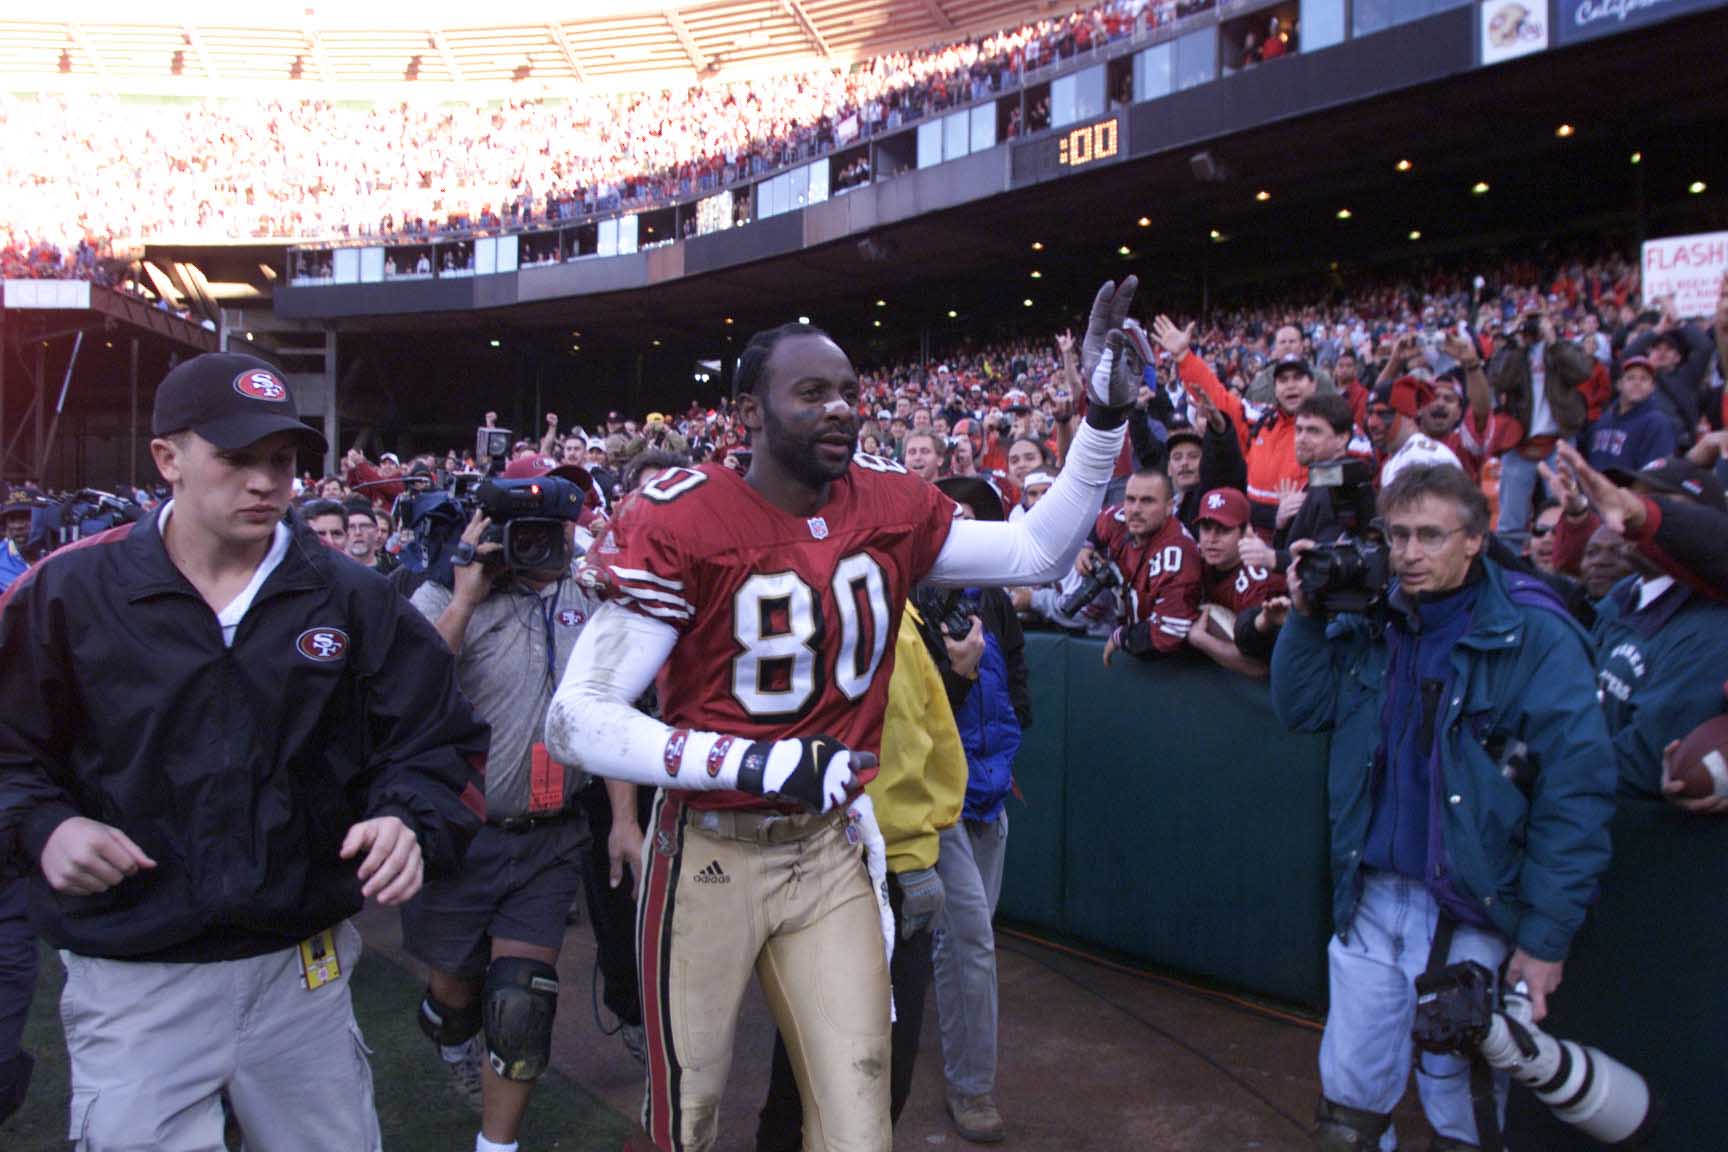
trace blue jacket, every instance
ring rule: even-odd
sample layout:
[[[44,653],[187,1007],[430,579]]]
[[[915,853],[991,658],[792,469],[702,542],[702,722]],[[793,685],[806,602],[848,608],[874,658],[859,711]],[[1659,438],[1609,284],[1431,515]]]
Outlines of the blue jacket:
[[[29,569],[29,565],[11,540],[0,541],[0,591],[4,591]]]
[[[1675,419],[1664,397],[1658,392],[1654,392],[1627,412],[1622,412],[1617,401],[1608,406],[1586,437],[1588,463],[1599,472],[1614,468],[1636,471],[1653,459],[1673,455],[1676,451],[1676,430]]]
[[[1637,612],[1639,580],[1629,576],[1598,603],[1594,634],[1597,678],[1622,789],[1639,794],[1659,796],[1663,747],[1723,710],[1723,680],[1728,679],[1728,605],[1710,601],[1678,583]]]
[[[1534,958],[1563,960],[1609,861],[1614,775],[1606,726],[1594,695],[1588,639],[1574,622],[1557,610],[1514,602],[1503,569],[1486,558],[1470,628],[1451,653],[1452,691],[1441,699],[1435,719],[1440,863],[1445,872],[1434,885],[1479,909],[1479,915]],[[1278,637],[1271,667],[1271,699],[1278,716],[1290,729],[1332,733],[1328,786],[1335,929],[1343,935],[1357,910],[1382,728],[1388,645],[1371,635],[1364,618],[1347,615],[1330,621],[1293,613]]]
[[[968,780],[962,815],[965,820],[995,821],[1013,787],[1013,763],[1022,741],[1023,729],[1031,720],[1023,635],[1017,617],[1000,589],[984,589],[974,609],[984,623],[985,648],[976,679],[954,707],[955,720],[968,761]]]

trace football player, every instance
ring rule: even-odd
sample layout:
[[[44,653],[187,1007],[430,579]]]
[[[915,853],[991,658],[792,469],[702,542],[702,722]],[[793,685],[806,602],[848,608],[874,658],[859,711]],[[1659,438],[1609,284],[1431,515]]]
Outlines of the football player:
[[[715,466],[666,470],[642,490],[587,558],[586,578],[606,601],[584,631],[547,718],[547,744],[555,758],[601,776],[660,786],[639,870],[638,956],[649,1067],[643,1126],[665,1152],[712,1146],[739,1004],[753,971],[767,995],[800,1085],[810,1147],[888,1152],[890,1002],[881,905],[860,857],[872,824],[853,802],[874,771],[900,614],[914,584],[1022,584],[1049,581],[1068,569],[1099,508],[1142,366],[1127,313],[1136,280],[1098,290],[1083,347],[1090,406],[1065,470],[1034,510],[1016,523],[957,521],[949,498],[891,461],[856,454],[860,384],[847,355],[821,330],[796,323],[756,334],[741,353],[734,390],[755,451],[746,476]],[[632,707],[657,676],[664,723]]]

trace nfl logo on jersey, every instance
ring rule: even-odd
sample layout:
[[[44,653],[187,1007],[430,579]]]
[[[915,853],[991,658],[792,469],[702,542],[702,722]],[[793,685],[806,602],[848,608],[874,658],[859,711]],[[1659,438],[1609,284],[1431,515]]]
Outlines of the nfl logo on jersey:
[[[829,536],[829,530],[824,517],[810,517],[807,522],[809,528],[814,539],[823,540]]]

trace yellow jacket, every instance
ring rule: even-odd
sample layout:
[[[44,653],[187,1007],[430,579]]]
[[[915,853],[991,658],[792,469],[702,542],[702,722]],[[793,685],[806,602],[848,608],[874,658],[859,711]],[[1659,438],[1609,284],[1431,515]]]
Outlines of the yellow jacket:
[[[938,854],[938,832],[959,820],[968,777],[968,765],[941,676],[918,630],[922,622],[913,605],[906,605],[897,638],[894,671],[890,682],[878,775],[867,788],[886,844],[889,871],[901,873],[935,866]]]

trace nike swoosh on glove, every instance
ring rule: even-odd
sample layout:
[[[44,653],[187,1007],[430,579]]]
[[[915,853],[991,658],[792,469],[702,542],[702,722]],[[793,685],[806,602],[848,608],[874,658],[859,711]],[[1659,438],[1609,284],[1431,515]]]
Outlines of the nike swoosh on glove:
[[[855,774],[877,766],[873,754],[852,751],[831,736],[821,735],[775,741],[758,741],[747,748],[736,775],[740,791],[791,800],[812,811],[823,814],[845,803]]]
[[[900,934],[902,939],[909,939],[918,932],[930,929],[945,907],[945,886],[934,868],[923,868],[895,874],[902,896],[900,911]]]

